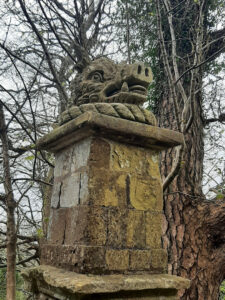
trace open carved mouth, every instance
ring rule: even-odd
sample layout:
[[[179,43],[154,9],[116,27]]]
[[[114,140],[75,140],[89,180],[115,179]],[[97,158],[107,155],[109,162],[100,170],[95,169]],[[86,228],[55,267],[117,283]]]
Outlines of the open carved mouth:
[[[130,85],[132,86],[128,86],[127,90],[120,89],[119,91],[119,89],[108,91],[106,94],[107,97],[110,97],[116,95],[120,93],[133,93],[142,95],[146,96],[147,94],[147,89],[144,87],[140,85]]]

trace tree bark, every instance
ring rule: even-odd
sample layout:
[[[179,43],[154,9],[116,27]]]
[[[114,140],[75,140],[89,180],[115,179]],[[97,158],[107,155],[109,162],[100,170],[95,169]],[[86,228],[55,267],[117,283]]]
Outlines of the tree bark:
[[[163,244],[168,253],[168,273],[191,279],[191,288],[180,292],[180,300],[193,300],[218,299],[220,283],[225,279],[225,257],[224,253],[225,247],[225,213],[223,200],[206,201],[202,191],[202,183],[204,150],[203,131],[205,123],[202,113],[202,81],[204,64],[209,61],[209,57],[222,51],[224,46],[222,38],[215,43],[211,43],[209,47],[205,47],[208,35],[207,30],[207,21],[210,3],[203,0],[184,3],[182,9],[178,0],[158,0],[158,23],[159,39],[161,50],[160,68],[164,75],[165,80],[161,89],[163,92],[159,101],[159,120],[160,126],[183,131],[185,141],[179,174],[165,191],[164,201]],[[161,170],[163,181],[170,174],[174,164],[175,151],[173,149],[163,153],[161,159]],[[217,33],[217,38],[223,35],[225,31],[221,30]],[[189,127],[185,125],[191,120]],[[187,109],[184,115],[185,105]]]
[[[7,134],[4,115],[3,106],[0,102],[0,135],[2,143],[3,156],[4,178],[4,186],[6,198],[7,216],[7,237],[6,235],[7,243],[7,281],[6,288],[7,300],[14,300],[16,296],[16,233],[15,218],[14,214],[16,205],[14,198],[12,187],[10,170],[9,157],[9,151]]]
[[[197,102],[194,108],[194,119],[192,125],[189,130],[185,135],[185,141],[184,154],[179,175],[173,182],[165,192],[164,201],[163,244],[168,253],[168,269],[169,273],[187,278],[191,280],[191,286],[188,290],[180,292],[180,299],[185,300],[193,300],[218,299],[220,285],[225,277],[225,257],[224,253],[225,247],[224,243],[225,239],[225,205],[222,200],[219,202],[215,200],[211,202],[206,201],[201,189],[202,183],[203,165],[204,151],[203,134],[204,122],[201,109],[202,97],[201,93],[198,93]],[[159,119],[162,126],[176,129],[176,123],[173,116],[170,112],[173,111],[173,102],[166,97],[161,101],[161,106]],[[161,169],[164,179],[170,171],[172,167],[172,161],[174,157],[174,149],[163,153],[161,158]]]

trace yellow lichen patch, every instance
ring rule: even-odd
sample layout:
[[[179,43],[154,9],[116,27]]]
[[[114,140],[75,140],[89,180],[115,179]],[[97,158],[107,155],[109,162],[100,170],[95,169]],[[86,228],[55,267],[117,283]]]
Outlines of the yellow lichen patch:
[[[146,217],[145,221],[146,225],[146,245],[150,247],[151,248],[161,248],[161,233],[162,229],[161,228],[162,219],[162,215],[163,214],[159,213],[146,212],[145,218]]]
[[[106,250],[106,264],[109,270],[128,270],[129,266],[129,254],[128,250]]]
[[[127,247],[130,248],[145,248],[146,243],[145,238],[145,218],[144,213],[143,211],[129,210],[127,222]]]
[[[161,180],[152,179],[148,181],[145,179],[134,176],[130,176],[130,202],[132,206],[136,209],[141,210],[162,210],[162,185],[160,181]]]
[[[139,175],[150,176],[156,178],[160,178],[159,168],[158,163],[158,156],[155,151],[136,146],[121,144],[115,142],[111,144],[111,153],[110,170],[117,170],[121,171],[122,170],[127,172],[134,173]]]
[[[92,205],[109,206],[125,206],[126,202],[126,174],[119,172],[113,172],[109,173],[108,170],[99,169],[95,168],[92,168],[89,179],[89,192],[91,200]]]
[[[126,195],[125,197],[126,191],[126,177],[123,173],[122,175],[119,175],[117,179],[114,180],[109,183],[109,188],[106,189],[104,195],[104,199],[101,199],[105,202],[101,205],[108,206],[117,206],[124,203],[125,205]]]

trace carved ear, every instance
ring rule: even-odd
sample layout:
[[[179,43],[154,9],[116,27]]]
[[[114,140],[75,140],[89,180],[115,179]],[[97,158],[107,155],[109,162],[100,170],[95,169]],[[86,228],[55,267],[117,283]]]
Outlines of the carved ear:
[[[78,73],[82,73],[85,68],[91,63],[91,60],[89,56],[85,50],[83,52],[82,50],[79,56],[78,62],[76,63],[75,68],[78,72]]]

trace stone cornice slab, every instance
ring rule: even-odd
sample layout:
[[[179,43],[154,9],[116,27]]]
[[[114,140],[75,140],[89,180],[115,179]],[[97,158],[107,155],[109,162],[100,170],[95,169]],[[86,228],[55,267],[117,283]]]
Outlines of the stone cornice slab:
[[[178,132],[149,125],[124,119],[109,116],[93,112],[84,112],[82,115],[55,129],[51,132],[40,139],[38,141],[36,145],[37,149],[47,150],[51,152],[57,152],[73,143],[93,135],[101,136],[110,139],[125,143],[137,145],[158,150],[162,150],[183,144],[183,135]]]

